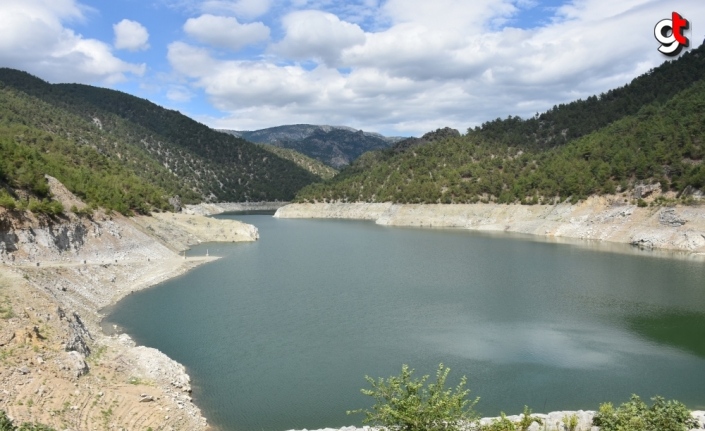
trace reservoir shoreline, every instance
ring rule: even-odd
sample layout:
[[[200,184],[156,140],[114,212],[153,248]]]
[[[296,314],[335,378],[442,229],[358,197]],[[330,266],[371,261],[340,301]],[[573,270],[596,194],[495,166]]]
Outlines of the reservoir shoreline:
[[[640,248],[679,251],[697,255],[705,255],[705,206],[647,207],[617,203],[604,197],[592,197],[577,204],[538,205],[472,204],[403,204],[381,203],[321,203],[289,204],[278,209],[274,217],[281,218],[318,218],[370,220],[379,225],[430,228],[454,228],[492,232],[508,232],[532,235],[549,239],[561,238],[630,244]]]
[[[100,331],[101,310],[135,291],[148,288],[180,275],[217,257],[184,257],[179,253],[196,243],[216,241],[254,241],[258,235],[255,227],[241,223],[177,214],[166,214],[128,219],[118,215],[97,214],[92,220],[71,219],[59,229],[34,221],[25,226],[15,225],[12,230],[20,239],[11,261],[4,255],[0,270],[0,277],[11,281],[19,316],[10,319],[0,335],[13,334],[12,345],[18,356],[12,366],[3,366],[0,381],[10,392],[0,400],[0,407],[17,420],[36,420],[56,426],[75,423],[74,429],[100,425],[102,410],[116,399],[124,404],[111,420],[124,426],[125,430],[141,430],[152,424],[177,430],[212,430],[190,396],[189,378],[182,366],[155,349],[135,345],[127,335],[109,336]],[[705,250],[705,212],[700,208],[638,208],[634,206],[601,205],[593,201],[586,205],[567,205],[529,207],[485,204],[471,205],[315,204],[294,204],[278,209],[275,218],[338,218],[373,220],[381,226],[445,227],[512,232],[559,238],[594,239],[702,254]],[[73,363],[68,362],[75,357],[66,347],[77,333],[94,352]],[[32,327],[50,328],[44,333],[45,346],[32,337]],[[34,410],[17,402],[38,396],[43,398]],[[39,346],[46,349],[40,362],[30,347]],[[56,238],[68,237],[66,247],[57,245]],[[140,384],[126,382],[134,377],[142,379]],[[81,335],[77,326],[84,326],[88,335]],[[127,417],[134,412],[139,412],[139,419]],[[15,371],[23,367],[31,369],[28,373]],[[99,399],[102,403],[90,405],[92,399]],[[65,311],[77,312],[80,320]],[[70,401],[69,409],[60,408]]]
[[[232,220],[218,220],[196,215],[163,213],[129,218],[97,211],[90,218],[68,214],[61,221],[5,212],[0,213],[0,235],[4,245],[0,258],[0,293],[4,299],[5,319],[0,321],[0,351],[3,359],[0,368],[0,408],[18,423],[29,421],[43,423],[58,429],[74,431],[106,427],[128,431],[149,429],[178,430],[212,430],[191,396],[190,378],[183,366],[156,349],[145,346],[137,346],[127,334],[109,335],[101,331],[102,311],[137,291],[148,288],[183,274],[199,265],[219,259],[212,256],[187,256],[183,253],[191,246],[204,242],[256,241],[259,235],[256,227]],[[55,184],[55,195],[65,196],[65,188]]]

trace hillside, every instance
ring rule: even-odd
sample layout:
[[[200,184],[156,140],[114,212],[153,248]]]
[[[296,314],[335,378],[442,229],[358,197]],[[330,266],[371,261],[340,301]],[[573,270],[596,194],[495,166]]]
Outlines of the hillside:
[[[264,149],[284,159],[289,160],[323,180],[332,179],[338,172],[338,171],[329,166],[326,165],[318,160],[314,159],[294,150],[265,144],[258,144]]]
[[[665,103],[678,93],[696,82],[705,78],[705,44],[687,52],[676,60],[668,61],[631,81],[628,85],[580,100],[556,106],[546,112],[524,120],[516,116],[489,121],[467,132],[508,145],[520,145],[535,148],[546,148],[564,144],[574,139],[596,131],[623,117],[636,114],[645,106],[654,103],[660,105]]]
[[[664,192],[660,202],[677,196],[685,200],[691,195],[700,196],[705,183],[705,168],[701,165],[705,154],[705,79],[692,79],[705,73],[703,46],[674,61],[667,63],[634,80],[631,84],[602,96],[561,106],[527,121],[515,118],[490,122],[463,135],[440,130],[422,142],[400,142],[394,150],[372,152],[364,155],[332,180],[305,188],[297,196],[296,202],[344,201],[415,203],[464,203],[487,202],[536,204],[568,200],[577,201],[592,195],[612,194],[633,189]],[[536,131],[559,130],[566,143],[547,132],[542,135]],[[583,136],[571,140],[572,135]]]
[[[375,150],[388,148],[403,138],[393,137],[385,137],[376,133],[372,133],[341,126],[323,126],[301,124],[280,126],[254,131],[243,131],[221,130],[252,142],[272,145],[278,147],[292,149],[320,161],[329,166],[338,169],[349,164],[365,152]]]
[[[168,196],[180,195],[187,199],[196,200],[198,196],[180,184],[178,180],[160,165],[139,151],[128,153],[115,141],[118,157],[108,157],[98,146],[87,144],[93,141],[95,126],[86,125],[78,118],[31,97],[4,87],[0,87],[0,189],[0,206],[11,210],[18,209],[55,215],[69,209],[53,202],[45,175],[56,177],[91,206],[99,206],[124,213],[135,212],[145,213],[153,208],[168,209]],[[79,141],[71,138],[70,131],[83,138]]]
[[[77,84],[49,84],[24,72],[10,69],[0,69],[0,92],[3,98],[3,126],[11,128],[23,127],[38,137],[29,141],[27,147],[36,149],[51,158],[62,152],[72,152],[70,165],[80,168],[86,160],[82,152],[95,152],[101,161],[141,181],[143,185],[151,187],[149,192],[160,197],[149,201],[157,206],[170,197],[178,195],[186,203],[205,201],[261,201],[288,200],[303,186],[319,179],[297,165],[244,140],[217,132],[175,111],[162,108],[148,101],[117,91]],[[97,202],[56,170],[44,172],[55,176],[73,191],[90,202]],[[46,142],[50,138],[59,142],[62,149],[39,147],[38,142]],[[13,130],[4,130],[2,135],[4,142],[15,141],[17,133]],[[14,178],[7,178],[6,184],[15,188],[22,187]]]

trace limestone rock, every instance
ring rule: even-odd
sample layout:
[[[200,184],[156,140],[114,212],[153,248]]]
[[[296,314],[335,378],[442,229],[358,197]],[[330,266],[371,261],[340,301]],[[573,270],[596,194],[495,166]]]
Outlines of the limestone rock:
[[[660,184],[655,184],[646,185],[642,184],[639,184],[634,187],[633,196],[636,199],[640,199],[648,196],[655,192],[659,192],[661,188]]]
[[[81,320],[80,316],[74,312],[69,320],[69,337],[65,345],[65,351],[76,351],[85,357],[89,356],[91,352],[86,340],[91,340],[93,339],[89,332]]]
[[[86,374],[89,372],[89,367],[85,360],[85,357],[77,351],[70,351],[65,354],[62,358],[57,360],[58,364],[60,368],[68,371],[76,378]]]
[[[678,227],[684,225],[687,221],[679,217],[676,213],[675,209],[671,208],[666,208],[660,211],[659,218],[659,224],[672,227]]]
[[[121,334],[118,336],[118,340],[121,345],[128,347],[135,347],[135,343],[134,342],[129,335],[125,334]]]
[[[180,196],[176,195],[168,199],[168,203],[171,205],[174,210],[174,212],[181,212],[182,210],[182,202],[180,198]]]

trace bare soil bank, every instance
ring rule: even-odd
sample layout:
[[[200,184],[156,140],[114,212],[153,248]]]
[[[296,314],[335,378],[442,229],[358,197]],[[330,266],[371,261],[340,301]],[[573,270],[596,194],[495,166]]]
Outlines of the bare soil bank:
[[[212,258],[199,257],[186,259],[179,253],[193,244],[208,241],[255,241],[258,237],[257,228],[231,220],[214,220],[200,216],[176,214],[156,214],[151,217],[128,218],[96,212],[92,217],[78,217],[71,214],[59,219],[53,219],[8,213],[0,208],[0,408],[17,421],[38,421],[63,431],[104,430],[206,430],[208,426],[199,409],[191,402],[189,378],[182,366],[155,349],[135,345],[127,335],[109,336],[100,331],[101,309],[138,290],[143,289],[180,274]],[[76,199],[59,184],[52,183],[53,194],[70,200]]]
[[[424,227],[448,227],[486,231],[500,231],[520,233],[555,238],[571,238],[632,244],[641,247],[684,251],[701,254],[705,253],[705,206],[645,207],[618,203],[616,199],[593,197],[577,204],[539,205],[461,204],[453,205],[431,204],[350,203],[291,204],[278,209],[274,217],[285,218],[333,218],[374,220],[378,225]]]

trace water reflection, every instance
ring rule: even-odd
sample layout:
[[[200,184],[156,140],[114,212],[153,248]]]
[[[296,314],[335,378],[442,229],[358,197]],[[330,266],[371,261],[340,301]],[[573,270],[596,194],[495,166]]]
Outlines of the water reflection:
[[[607,365],[621,367],[629,366],[625,359],[648,356],[653,359],[664,358],[673,358],[674,353],[664,349],[654,349],[653,345],[621,328],[583,321],[569,325],[553,323],[533,322],[509,323],[485,323],[481,325],[464,327],[439,333],[430,333],[423,336],[422,340],[440,352],[468,359],[497,363],[514,364],[531,363],[571,369],[598,369]],[[658,329],[658,323],[652,322],[655,333]],[[697,342],[689,341],[702,347],[702,338]],[[671,333],[662,335],[665,342]],[[681,322],[686,326],[695,322]]]

